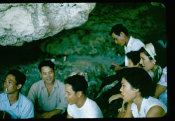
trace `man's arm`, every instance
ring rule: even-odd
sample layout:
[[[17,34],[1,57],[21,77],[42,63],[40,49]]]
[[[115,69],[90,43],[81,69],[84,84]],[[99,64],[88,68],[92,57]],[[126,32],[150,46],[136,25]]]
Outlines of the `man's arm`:
[[[36,96],[37,92],[36,94],[37,90],[37,86],[34,84],[33,84],[30,89],[28,93],[27,98],[31,100],[33,104],[35,104],[35,100]]]
[[[67,113],[67,118],[74,118],[68,114]]]
[[[125,66],[121,66],[117,64],[113,63],[111,64],[114,65],[114,69],[113,70],[115,71],[123,69]]]
[[[62,110],[58,109],[53,110],[48,112],[41,113],[41,114],[36,112],[36,118],[50,118],[56,115],[57,115],[61,114]]]
[[[23,107],[22,111],[21,109],[21,113],[22,113],[20,118],[23,119],[27,119],[34,118],[34,104],[33,106],[32,102],[27,102],[25,105],[24,103],[25,107]],[[23,102],[24,102],[24,101],[23,100]]]

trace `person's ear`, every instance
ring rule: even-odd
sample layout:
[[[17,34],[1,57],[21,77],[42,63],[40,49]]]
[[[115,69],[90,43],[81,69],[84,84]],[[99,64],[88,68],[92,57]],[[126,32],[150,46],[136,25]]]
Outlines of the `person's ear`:
[[[154,58],[153,63],[154,64],[156,64],[156,60]]]
[[[120,36],[124,36],[122,37],[126,36],[124,32],[120,32]]]
[[[18,84],[17,87],[18,90],[22,88],[22,84]]]
[[[140,92],[139,89],[133,88],[133,91],[138,92]]]
[[[79,97],[81,97],[82,93],[82,91],[79,91],[75,94]]]

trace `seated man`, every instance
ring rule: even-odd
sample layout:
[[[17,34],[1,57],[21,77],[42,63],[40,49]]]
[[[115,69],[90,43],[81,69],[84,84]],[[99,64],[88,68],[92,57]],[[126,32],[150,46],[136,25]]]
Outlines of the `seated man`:
[[[35,117],[38,118],[63,118],[62,115],[65,111],[67,107],[68,103],[65,97],[65,85],[59,80],[55,79],[54,63],[53,63],[50,61],[42,61],[39,65],[38,67],[40,71],[42,79],[42,80],[39,81],[33,84],[30,89],[28,95],[28,97],[33,103],[36,107],[35,113]]]
[[[115,40],[115,43],[121,46],[124,46],[125,56],[125,66],[127,66],[128,66],[129,62],[128,57],[126,55],[128,52],[133,51],[138,51],[142,46],[143,48],[144,44],[140,39],[137,39],[130,35],[130,34],[127,28],[122,24],[117,24],[113,26],[110,32],[110,36]],[[116,71],[122,69],[124,66],[121,66],[117,64],[113,63],[111,63],[115,66],[114,69]]]
[[[11,70],[7,73],[6,78],[6,79],[4,83],[4,93],[0,94],[0,111],[4,111],[3,115],[4,116],[0,118],[6,117],[5,116],[5,114],[10,114],[12,119],[23,119],[34,118],[34,107],[31,101],[26,97],[22,94],[21,95],[20,90],[24,84],[26,79],[26,76],[24,74],[17,70]],[[5,113],[6,112],[8,113]]]
[[[79,75],[73,75],[75,76],[71,76],[65,80],[65,87],[66,93],[65,97],[66,97],[69,103],[68,106],[67,110],[68,114],[67,113],[67,118],[103,118],[103,114],[102,114],[101,110],[95,101],[92,100],[86,96],[86,91],[88,87],[88,85],[84,77]]]

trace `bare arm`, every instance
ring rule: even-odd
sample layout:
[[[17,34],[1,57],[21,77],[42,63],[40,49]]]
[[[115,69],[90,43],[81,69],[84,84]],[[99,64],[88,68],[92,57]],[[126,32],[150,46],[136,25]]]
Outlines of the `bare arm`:
[[[111,64],[115,66],[114,69],[114,71],[120,70],[124,68],[124,66],[121,66],[117,64],[113,63]]]
[[[67,118],[74,118],[72,117],[68,114],[67,113]]]
[[[50,118],[61,113],[62,111],[63,110],[56,109],[48,112],[45,112],[41,114],[37,113],[35,114],[37,115],[36,118]]]
[[[112,95],[109,99],[109,103],[110,103],[114,100],[121,98],[122,98],[122,96],[119,92],[119,94]]]
[[[129,101],[125,110],[124,105],[125,104],[123,101],[122,108],[122,109],[119,113],[117,117],[120,118],[132,118],[133,117],[132,113],[131,108],[132,101],[130,101],[130,103]]]
[[[162,107],[158,106],[154,106],[151,108],[150,109],[147,113],[146,117],[163,117],[165,114],[165,112]]]
[[[155,95],[154,97],[157,98],[168,88],[164,86],[163,86],[159,84],[158,84],[156,88]]]

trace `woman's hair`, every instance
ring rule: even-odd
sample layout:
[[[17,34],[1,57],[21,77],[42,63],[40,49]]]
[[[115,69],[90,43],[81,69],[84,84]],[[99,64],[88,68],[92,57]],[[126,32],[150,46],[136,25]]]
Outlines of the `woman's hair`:
[[[87,81],[86,81],[84,76],[76,75],[74,75],[69,77],[65,80],[65,84],[69,84],[73,87],[72,88],[75,92],[80,91],[82,91],[85,95],[88,87],[88,85]]]
[[[146,97],[150,96],[154,96],[155,92],[155,88],[156,86],[152,81],[151,77],[149,75],[144,69],[136,67],[133,67],[129,68],[125,68],[121,70],[120,69],[120,73],[123,79],[124,77],[132,87],[136,89],[139,89],[140,92],[142,97],[148,98]]]
[[[54,70],[54,66],[55,66],[53,62],[49,60],[43,60],[45,61],[41,61],[38,67],[38,68],[40,71],[41,73],[41,68],[44,66],[48,66]]]
[[[166,48],[163,48],[160,44],[156,43],[154,43],[153,47],[155,51],[155,55],[154,58],[156,61],[156,65],[161,66],[159,67],[164,68],[166,65],[167,67],[167,60],[166,56],[167,58],[166,53]],[[162,73],[163,72],[159,72],[159,68],[157,68],[154,73],[154,75],[153,79],[154,83],[156,83],[160,80]],[[139,51],[144,53],[150,60],[154,60],[153,59],[151,56],[143,46]]]
[[[140,47],[142,48],[138,51],[140,51],[141,54],[141,52],[145,54],[147,56],[149,56],[147,57],[151,60],[153,60],[153,59],[145,49],[144,47]],[[156,59],[156,56],[155,57]]]
[[[156,64],[162,67],[163,69],[166,65],[167,67],[167,57],[166,48],[163,48],[160,44],[156,43],[153,43],[153,47],[155,51],[156,56],[155,54],[154,59],[156,60]],[[143,47],[138,51],[142,52],[149,57],[150,60],[154,60],[153,59],[149,53],[148,53],[144,47]],[[145,45],[147,45],[146,43]]]
[[[137,65],[140,61],[140,52],[138,51],[133,51],[129,52],[125,55],[130,59],[131,59],[134,65]]]

